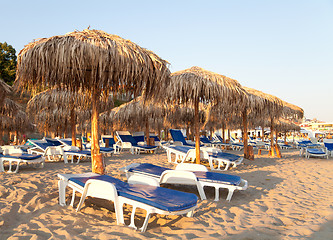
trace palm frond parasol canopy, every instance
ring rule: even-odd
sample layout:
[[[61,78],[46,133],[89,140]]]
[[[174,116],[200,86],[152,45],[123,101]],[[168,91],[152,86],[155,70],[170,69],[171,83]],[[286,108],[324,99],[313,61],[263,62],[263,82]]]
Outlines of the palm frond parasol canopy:
[[[199,67],[193,67],[188,69],[172,73],[171,76],[171,81],[169,86],[164,92],[165,97],[170,103],[187,104],[193,104],[195,112],[195,120],[194,118],[196,145],[196,162],[200,164],[200,142],[199,119],[199,102],[204,103],[219,104],[223,107],[232,111],[232,108],[237,105],[242,105],[246,104],[247,98],[247,94],[240,84],[235,80],[227,77],[204,69]]]
[[[28,44],[20,52],[18,57],[17,74],[15,84],[16,88],[36,90],[41,86],[46,87],[53,87],[64,88],[76,92],[80,90],[91,94],[92,112],[92,171],[98,173],[104,174],[104,163],[101,155],[99,151],[98,138],[98,97],[101,92],[107,93],[111,92],[128,91],[137,94],[144,90],[144,98],[158,97],[158,93],[168,85],[170,72],[168,68],[168,63],[152,52],[118,36],[109,34],[99,30],[87,30],[71,32],[65,35],[40,39]]]

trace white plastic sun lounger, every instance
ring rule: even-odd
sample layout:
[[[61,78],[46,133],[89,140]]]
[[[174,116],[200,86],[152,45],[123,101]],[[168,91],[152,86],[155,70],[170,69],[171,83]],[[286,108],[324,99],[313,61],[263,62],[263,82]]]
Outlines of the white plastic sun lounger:
[[[326,150],[327,149],[321,148],[305,148],[305,156],[306,158],[313,157],[323,157],[328,159],[328,154]]]
[[[234,154],[222,152],[221,150],[214,148],[205,147],[201,147],[200,150],[201,158],[208,160],[211,170],[228,170],[230,166],[236,167],[241,164],[244,158],[240,156]],[[177,146],[171,145],[169,146],[164,146],[165,151],[166,149],[168,162],[174,163],[176,164],[183,163],[187,161],[194,161],[196,155],[195,152],[195,148],[188,146]],[[172,155],[175,155],[174,162],[172,159]],[[218,166],[215,168],[215,164]],[[224,166],[224,169],[220,168]]]
[[[224,188],[229,190],[226,200],[230,201],[235,190],[246,190],[248,186],[248,182],[238,176],[206,171],[208,170],[204,165],[184,163],[177,165],[175,170],[146,163],[134,163],[120,169],[125,172],[129,182],[135,183],[137,181],[141,182],[144,181],[155,181],[156,185],[163,183],[185,185],[195,185],[197,188],[200,196],[202,200],[206,199],[206,196],[204,192],[204,186],[215,187],[215,197],[214,201],[219,201],[219,189]]]
[[[4,165],[5,161],[9,162],[9,168],[8,172],[12,172],[16,173],[18,172],[20,163],[24,163],[28,164],[32,163],[41,165],[40,166],[40,167],[44,167],[45,158],[41,155],[36,155],[28,154],[24,153],[21,149],[5,149],[3,153],[4,154],[0,154],[0,172],[5,172]],[[16,167],[15,171],[12,171],[12,163],[16,163]]]
[[[130,149],[130,152],[133,154],[139,154],[142,152],[155,152],[158,147],[144,144],[144,142],[139,142],[127,131],[116,131],[116,134],[118,141],[116,144],[116,146],[118,146],[122,149]]]
[[[82,174],[58,174],[59,180],[58,184],[59,188],[59,203],[61,206],[65,206],[65,196],[66,186],[67,186],[73,189],[73,193],[71,205],[73,205],[76,190],[82,194],[80,201],[77,207],[77,211],[80,210],[84,201],[87,196],[95,197],[113,201],[115,209],[117,224],[121,224],[125,225],[124,220],[123,205],[128,204],[133,206],[131,217],[131,221],[129,227],[137,228],[134,222],[136,208],[140,208],[146,210],[146,216],[143,225],[139,230],[143,232],[146,231],[149,219],[151,214],[156,213],[166,215],[180,215],[187,214],[187,216],[191,217],[197,205],[198,198],[195,194],[187,193],[155,186],[144,185],[140,184],[129,184],[120,180],[107,175],[101,175],[93,173],[86,173]]]

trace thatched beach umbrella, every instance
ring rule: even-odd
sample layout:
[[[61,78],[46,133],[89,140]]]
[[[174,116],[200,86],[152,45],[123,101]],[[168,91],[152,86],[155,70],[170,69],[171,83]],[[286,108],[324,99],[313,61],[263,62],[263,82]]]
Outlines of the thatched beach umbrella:
[[[219,74],[208,71],[199,67],[192,67],[192,68],[172,73],[171,78],[171,82],[168,88],[164,90],[164,93],[169,102],[181,104],[193,104],[195,112],[194,123],[194,129],[196,141],[196,162],[200,164],[200,142],[199,119],[199,102],[206,104],[211,103],[212,105],[220,103],[222,107],[231,110],[236,104],[241,105],[245,104],[247,97],[246,93],[239,83],[237,81]]]
[[[127,103],[123,104],[116,108],[111,111],[109,115],[113,122],[116,121],[120,123],[126,124],[128,126],[145,126],[145,131],[146,139],[149,140],[149,123],[152,121],[149,119],[155,119],[159,118],[159,119],[163,118],[165,110],[162,104],[155,103],[155,104],[151,102],[150,104],[144,101],[143,97],[140,96]]]
[[[268,115],[271,119],[272,125],[271,123],[271,128],[273,128],[273,120],[281,115],[282,107],[282,101],[278,98],[272,95],[266,94],[262,92],[252,88],[244,87],[244,89],[248,92],[249,96],[249,105],[243,109],[242,113],[243,123],[243,130],[244,152],[244,156],[247,157],[248,153],[247,145],[248,145],[247,127],[248,123],[248,116],[251,115],[250,118],[258,120],[267,118]],[[273,139],[271,136],[271,151],[274,155],[273,144]]]
[[[53,89],[49,89],[35,95],[27,104],[27,110],[31,115],[36,114],[42,110],[48,109],[48,113],[61,122],[61,120],[63,124],[69,122],[71,126],[72,144],[74,146],[76,146],[76,125],[78,118],[78,116],[83,114],[87,111],[91,109],[90,102],[90,97],[82,92],[74,92],[63,90]],[[113,99],[109,96],[105,96],[101,95],[99,100],[100,102],[99,111],[104,111],[113,107]],[[62,114],[57,113],[61,112]]]
[[[87,30],[72,32],[62,36],[56,36],[37,40],[27,45],[21,51],[18,56],[17,75],[15,83],[17,88],[30,89],[34,91],[41,86],[47,87],[51,87],[55,86],[75,92],[81,91],[90,94],[91,98],[92,112],[92,171],[97,173],[104,174],[105,169],[104,162],[99,150],[98,123],[98,119],[99,113],[98,108],[99,102],[98,98],[103,93],[107,94],[111,92],[125,91],[134,92],[137,96],[143,89],[146,97],[153,97],[157,96],[161,89],[165,89],[168,84],[169,76],[170,71],[167,66],[167,62],[159,57],[154,53],[118,36],[109,34],[102,31],[85,29]]]

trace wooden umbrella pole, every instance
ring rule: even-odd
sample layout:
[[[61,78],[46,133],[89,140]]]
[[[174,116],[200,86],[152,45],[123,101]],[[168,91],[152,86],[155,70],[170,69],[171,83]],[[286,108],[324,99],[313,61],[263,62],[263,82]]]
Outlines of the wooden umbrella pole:
[[[225,124],[223,121],[222,126],[222,135],[223,143],[227,142],[226,141],[225,136]]]
[[[274,138],[273,131],[274,133],[273,124],[273,118],[271,117],[270,132],[270,139],[271,137],[270,141],[271,139],[270,148],[270,156],[274,157],[275,156],[274,149],[275,151],[274,146]]]
[[[103,159],[102,154],[100,154],[99,140],[98,133],[98,126],[99,110],[98,112],[99,98],[96,89],[93,89],[92,94],[92,110],[91,131],[91,147],[92,167],[92,172],[100,174],[105,174],[104,162]]]
[[[199,164],[200,164],[200,139],[199,122],[199,100],[197,99],[195,99],[194,104],[195,113],[194,116],[194,121],[195,135],[195,139],[196,157],[196,163]]]
[[[278,138],[278,131],[279,130],[275,129],[275,133],[276,139],[275,148],[276,154],[278,158],[282,158],[282,156],[279,145],[278,144],[278,140],[277,142]]]
[[[147,145],[150,145],[149,134],[149,130],[150,132],[149,127],[149,122],[148,117],[146,117],[145,124],[145,129],[146,141]]]
[[[244,152],[244,158],[248,159],[249,156],[248,151],[248,144],[247,127],[247,116],[246,111],[247,110],[243,111],[242,115],[243,119],[243,136]]]
[[[76,128],[75,113],[74,108],[75,107],[71,108],[70,116],[71,120],[71,128],[72,142],[72,146],[76,146]]]

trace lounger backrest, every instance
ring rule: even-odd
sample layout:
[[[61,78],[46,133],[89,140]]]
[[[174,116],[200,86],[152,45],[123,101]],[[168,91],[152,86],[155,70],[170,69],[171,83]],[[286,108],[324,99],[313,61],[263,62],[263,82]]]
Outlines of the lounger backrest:
[[[187,145],[187,143],[181,131],[177,129],[171,129],[169,130],[173,140],[174,141],[182,142],[184,144],[182,145]]]
[[[113,136],[109,135],[105,135],[101,137],[103,143],[105,143],[105,140],[108,139],[109,141],[109,146],[113,146],[114,143],[115,145],[115,141]]]
[[[333,143],[324,142],[324,144],[327,149],[327,150],[332,151],[333,149]]]
[[[210,144],[211,143],[209,139],[205,136],[201,136],[200,139],[201,142],[205,144]]]
[[[71,146],[72,144],[72,139],[64,138],[66,139],[59,139],[59,141],[65,145]]]
[[[137,146],[137,142],[133,137],[128,131],[118,131],[120,132],[116,132],[118,140],[119,138],[121,142],[128,142],[135,146],[136,144]]]
[[[63,144],[57,139],[44,138],[45,141],[51,146],[60,146]]]
[[[159,181],[161,185],[162,184],[164,183],[171,184],[179,184],[192,185],[196,185],[197,183],[197,178],[193,172],[180,170],[174,171],[176,170],[167,170],[162,173],[162,174]]]
[[[220,142],[223,142],[223,138],[220,136],[216,134],[215,135]]]
[[[33,146],[38,148],[44,151],[49,147],[51,146],[50,144],[45,141],[47,140],[32,140],[28,139],[28,142],[32,144]]]

